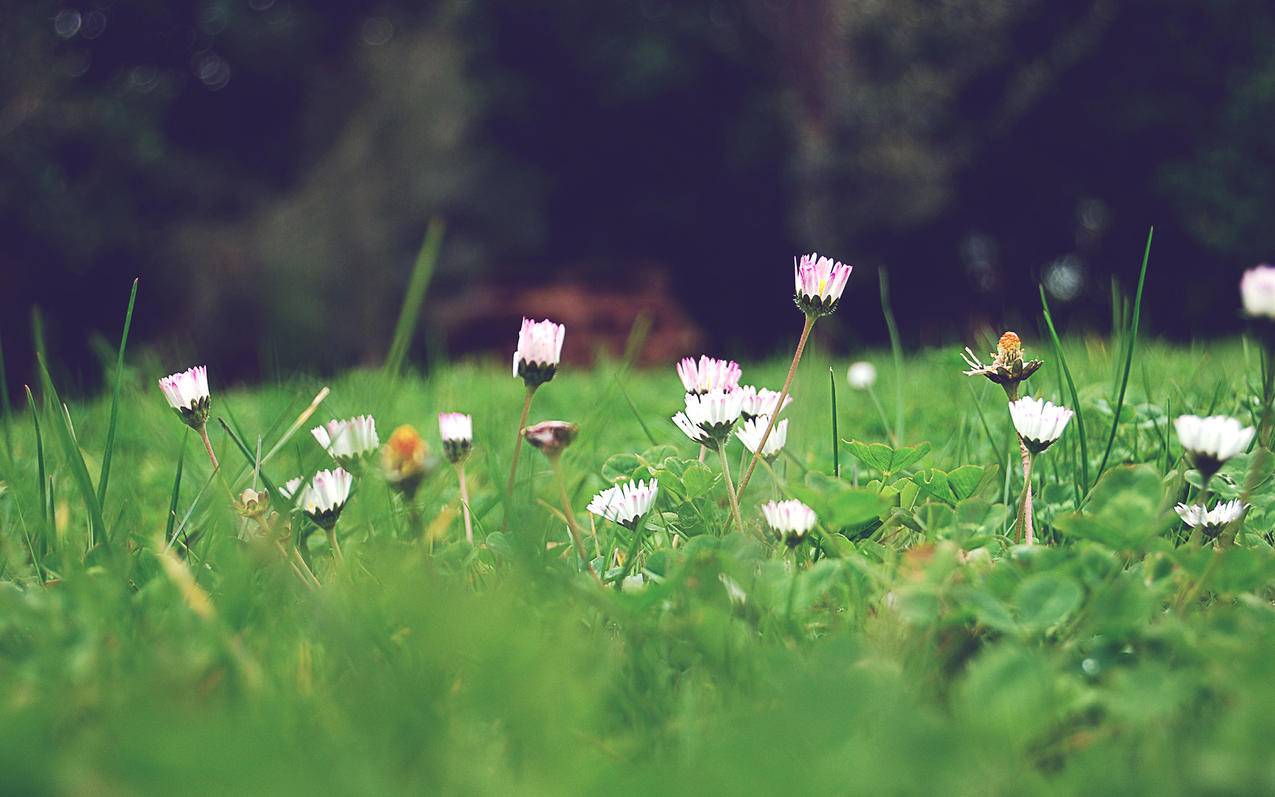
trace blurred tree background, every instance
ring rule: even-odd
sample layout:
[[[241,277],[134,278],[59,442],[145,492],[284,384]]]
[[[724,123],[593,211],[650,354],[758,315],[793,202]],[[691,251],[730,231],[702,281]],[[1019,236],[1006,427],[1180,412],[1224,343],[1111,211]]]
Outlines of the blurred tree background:
[[[5,0],[0,3],[0,334],[14,380],[30,369],[29,307],[44,308],[51,352],[90,383],[93,335],[116,338],[131,276],[143,276],[136,340],[208,361],[229,377],[252,379],[277,366],[329,369],[376,360],[387,346],[408,273],[430,216],[444,217],[449,229],[426,315],[469,297],[553,279],[625,288],[660,274],[715,348],[765,353],[784,345],[797,322],[787,304],[787,264],[794,253],[817,248],[859,268],[829,338],[844,349],[883,338],[875,269],[890,271],[896,312],[910,343],[951,342],[982,324],[1033,324],[1043,282],[1069,327],[1106,328],[1113,275],[1131,287],[1148,225],[1158,225],[1148,292],[1152,330],[1177,337],[1233,332],[1237,274],[1275,249],[1275,6],[1261,0],[619,0],[393,0],[318,5],[292,0]]]

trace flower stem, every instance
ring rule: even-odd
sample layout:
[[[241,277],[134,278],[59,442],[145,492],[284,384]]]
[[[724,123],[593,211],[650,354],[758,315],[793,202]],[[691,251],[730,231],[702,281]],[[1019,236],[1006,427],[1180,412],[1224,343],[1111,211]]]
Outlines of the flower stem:
[[[643,519],[639,519],[633,530],[633,539],[626,557],[621,574],[616,578],[615,583],[617,591],[621,590],[624,581],[632,571],[633,566],[636,561],[637,552],[641,543],[644,524]]]
[[[467,542],[472,546],[474,542],[466,475],[463,461],[456,464],[457,468],[466,537]]]
[[[507,530],[508,525],[513,492],[523,439],[523,429],[525,428],[536,387],[529,385],[527,388],[516,433],[516,438],[505,495],[505,512],[503,526]]]
[[[577,525],[566,488],[558,456],[550,457],[552,467],[559,490],[560,498],[574,547],[581,562],[584,563],[590,574],[600,581],[589,560],[583,544],[581,533]]]
[[[197,430],[204,445],[211,462],[214,471],[219,470],[219,464],[207,432],[207,426],[206,422],[199,426]]]
[[[1020,445],[1024,478],[1023,495],[1020,510],[1017,537],[1028,545],[1034,544],[1035,540],[1033,518],[1031,475],[1033,462],[1033,456],[1020,436]]]
[[[333,558],[338,562],[343,562],[343,555],[335,531],[335,527],[324,529]]]
[[[725,451],[725,443],[723,442],[717,446],[726,487],[730,501],[733,519],[737,529],[741,534],[743,531],[743,525],[739,509],[737,495],[732,482],[729,466]]]
[[[738,491],[739,496],[745,490],[760,457],[760,452],[764,450],[770,435],[777,421],[779,413],[789,393],[798,365],[816,319],[813,315],[806,315],[802,331],[786,378],[778,399],[775,405],[776,411],[771,413],[768,424],[754,452],[747,470],[741,479]]]

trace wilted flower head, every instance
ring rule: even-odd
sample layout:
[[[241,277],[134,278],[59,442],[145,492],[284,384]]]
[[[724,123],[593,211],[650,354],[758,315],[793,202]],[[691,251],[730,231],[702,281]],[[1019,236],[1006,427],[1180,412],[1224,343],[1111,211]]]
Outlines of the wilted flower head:
[[[525,428],[521,431],[527,442],[540,450],[551,459],[555,459],[567,447],[573,442],[579,431],[578,425],[569,422],[549,420],[541,422]]]
[[[859,361],[850,365],[847,374],[847,380],[851,388],[858,390],[867,390],[874,386],[877,376],[876,368],[871,362]]]
[[[395,429],[386,445],[382,448],[381,457],[382,472],[389,484],[409,498],[413,495],[428,471],[428,446],[415,428],[409,425],[401,425]]]
[[[785,409],[791,404],[793,398],[790,394],[784,398],[783,406],[777,410],[780,393],[766,388],[759,388],[749,385],[738,388],[742,394],[741,415],[746,420],[763,415],[770,415]]]
[[[757,453],[757,448],[770,421],[770,415],[761,415],[744,422],[735,433],[748,452]],[[761,452],[761,456],[768,460],[772,459],[780,453],[785,445],[788,426],[788,419],[778,421],[771,431],[764,448]]]
[[[1034,453],[1038,453],[1046,449],[1060,437],[1075,412],[1066,407],[1055,405],[1051,402],[1027,396],[1014,401],[1009,404],[1012,420],[1019,435]]]
[[[610,520],[631,529],[635,527],[638,520],[650,510],[658,494],[658,480],[652,479],[649,483],[642,481],[631,481],[605,489],[594,496],[587,508],[590,513]]]
[[[513,375],[522,378],[528,387],[536,387],[551,380],[554,376],[560,360],[565,334],[565,326],[548,320],[536,322],[524,317],[518,338],[518,344],[513,356]]]
[[[1244,313],[1253,319],[1275,320],[1275,267],[1265,264],[1261,264],[1245,272],[1240,283]]]
[[[316,441],[338,462],[348,466],[374,452],[380,446],[373,416],[365,415],[345,420],[332,420],[311,430]]]
[[[438,419],[440,436],[442,440],[445,453],[449,461],[454,464],[463,460],[468,454],[472,446],[473,433],[471,416],[460,413],[440,413]]]
[[[1245,427],[1236,419],[1222,415],[1206,417],[1184,415],[1175,419],[1175,426],[1180,442],[1190,456],[1195,467],[1206,477],[1211,477],[1227,460],[1246,449],[1255,435],[1254,427]]]
[[[730,391],[714,390],[702,395],[687,394],[685,398],[685,410],[673,416],[674,423],[695,442],[719,445],[728,438],[735,423],[741,417],[743,396],[741,391],[735,390]]]
[[[322,470],[316,473],[307,485],[301,478],[290,479],[280,491],[285,497],[290,499],[317,525],[324,529],[330,530],[336,523],[349,498],[353,480],[351,474],[339,467],[332,471]]]
[[[738,387],[742,372],[737,362],[700,355],[698,361],[690,357],[682,359],[676,366],[677,373],[687,393],[703,394],[713,390],[732,390]]]
[[[1247,506],[1241,501],[1237,499],[1217,504],[1211,511],[1205,505],[1188,505],[1180,503],[1175,506],[1175,511],[1184,523],[1191,528],[1201,528],[1209,538],[1216,535],[1225,527],[1242,515]]]
[[[1039,360],[1024,360],[1022,344],[1018,334],[1008,330],[1000,337],[992,362],[985,366],[974,353],[967,347],[961,356],[971,369],[964,372],[968,376],[983,376],[1003,387],[1011,400],[1016,399],[1019,384],[1034,374],[1044,363]]]
[[[799,500],[788,500],[779,502],[771,501],[760,507],[768,524],[789,547],[795,547],[814,526],[817,519],[813,510]]]
[[[208,417],[210,405],[210,396],[206,366],[197,366],[180,373],[170,375],[158,380],[159,386],[171,408],[175,410],[186,424],[197,429],[205,425]]]
[[[814,317],[828,315],[835,311],[852,271],[852,266],[841,263],[814,253],[794,259],[795,291],[795,302],[800,309],[809,316]]]

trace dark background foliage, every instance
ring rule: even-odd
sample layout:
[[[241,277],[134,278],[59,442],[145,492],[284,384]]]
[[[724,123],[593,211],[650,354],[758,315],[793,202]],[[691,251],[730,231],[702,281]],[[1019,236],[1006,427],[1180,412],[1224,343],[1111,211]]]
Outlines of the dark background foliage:
[[[843,349],[884,338],[875,280],[878,267],[891,273],[895,308],[908,343],[953,342],[983,325],[1033,324],[1042,281],[1068,328],[1106,329],[1113,277],[1130,290],[1148,226],[1158,225],[1147,297],[1151,329],[1178,338],[1237,329],[1235,279],[1275,247],[1275,7],[1259,0],[944,0],[607,0],[301,3],[296,0],[73,0],[6,0],[0,6],[0,334],[14,381],[30,369],[30,307],[42,307],[52,352],[83,383],[92,383],[94,335],[116,337],[131,276],[144,278],[135,331],[141,342],[208,362],[229,377],[254,379],[279,363],[324,370],[377,359],[387,346],[408,272],[430,216],[446,218],[448,234],[426,315],[460,299],[552,280],[623,288],[665,273],[670,301],[682,304],[716,347],[767,353],[787,343],[796,321],[785,307],[791,255],[817,248],[859,268],[830,338]]]

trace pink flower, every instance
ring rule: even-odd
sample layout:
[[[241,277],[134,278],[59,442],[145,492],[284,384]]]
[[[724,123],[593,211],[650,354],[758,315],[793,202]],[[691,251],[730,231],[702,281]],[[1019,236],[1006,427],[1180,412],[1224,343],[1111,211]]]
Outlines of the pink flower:
[[[724,360],[701,355],[698,361],[690,357],[685,358],[677,364],[676,369],[687,393],[703,394],[713,390],[732,390],[737,389],[742,372],[737,362]]]
[[[794,268],[795,284],[795,302],[807,315],[818,316],[831,314],[836,308],[843,293],[852,270],[852,266],[812,253],[802,257],[799,262],[795,260]]]
[[[1241,291],[1244,310],[1249,317],[1275,319],[1275,267],[1263,264],[1246,271],[1241,280]]]
[[[524,317],[518,338],[518,344],[513,356],[513,375],[522,378],[528,386],[533,387],[549,381],[553,378],[560,360],[565,334],[565,326],[548,320],[536,322]]]

